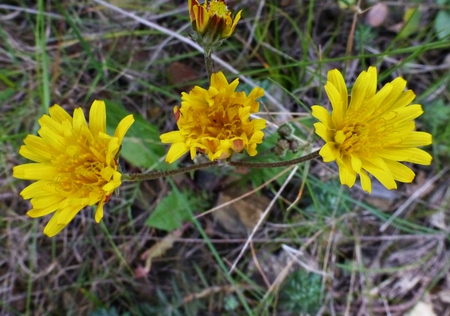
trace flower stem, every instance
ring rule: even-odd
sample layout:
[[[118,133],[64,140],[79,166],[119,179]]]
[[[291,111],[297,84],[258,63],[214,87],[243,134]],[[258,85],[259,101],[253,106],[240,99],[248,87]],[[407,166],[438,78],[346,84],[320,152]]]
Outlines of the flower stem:
[[[131,182],[135,181],[152,180],[165,177],[173,176],[179,174],[185,173],[191,171],[200,169],[204,169],[212,166],[219,165],[220,161],[206,162],[208,163],[197,164],[186,167],[181,168],[167,171],[156,171],[145,173],[141,173],[123,174],[122,180]]]
[[[216,166],[223,164],[223,161],[214,161],[210,162],[204,163],[167,171],[158,171],[143,173],[123,174],[122,180],[130,182],[137,181],[152,180],[165,177],[173,176],[179,174],[185,173],[190,171],[209,168],[209,167]],[[273,168],[284,167],[299,164],[312,159],[319,157],[319,150],[309,154],[301,157],[286,161],[264,163],[264,162],[259,163],[245,162],[240,161],[236,162],[230,161],[226,165],[238,167],[257,168]]]
[[[204,56],[206,69],[208,74],[208,78],[210,79],[212,74],[214,73],[213,61],[211,57],[211,49],[206,49],[205,47],[204,52]]]
[[[286,161],[272,162],[266,162],[256,163],[237,161],[239,162],[232,162],[234,161],[229,162],[229,165],[238,167],[261,168],[273,168],[284,167],[299,164],[309,160],[315,159],[315,158],[319,157],[319,151],[316,151],[301,157]]]

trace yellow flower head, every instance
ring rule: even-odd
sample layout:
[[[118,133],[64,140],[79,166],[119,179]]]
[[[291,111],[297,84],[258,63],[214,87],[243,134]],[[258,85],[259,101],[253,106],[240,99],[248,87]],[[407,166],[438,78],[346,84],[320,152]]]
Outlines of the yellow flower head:
[[[227,6],[224,0],[205,0],[202,6],[197,0],[188,0],[188,3],[190,18],[194,30],[198,35],[197,41],[201,44],[209,46],[213,46],[222,40],[229,37],[234,33],[237,23],[240,19],[242,10],[237,13],[233,20],[232,16],[232,12],[228,10]]]
[[[262,131],[266,125],[266,119],[256,119],[250,120],[250,114],[259,112],[259,103],[254,100],[264,95],[264,90],[258,87],[254,88],[248,96],[243,92],[234,92],[239,82],[238,78],[229,84],[223,73],[219,72],[211,75],[211,84],[208,90],[197,86],[192,89],[189,94],[183,92],[181,107],[176,106],[174,110],[179,130],[166,133],[160,136],[162,143],[172,143],[166,158],[167,163],[172,163],[190,150],[191,160],[196,156],[197,150],[208,155],[211,161],[230,157],[233,152],[242,152],[244,148],[251,157],[257,155],[256,145],[261,143],[264,135]]]
[[[409,104],[415,99],[415,94],[410,90],[404,91],[407,82],[400,76],[384,86],[380,91],[376,92],[377,84],[377,71],[375,67],[369,67],[368,71],[363,71],[358,77],[354,85],[349,99],[345,81],[341,73],[336,69],[328,72],[328,79],[325,89],[332,106],[331,116],[324,107],[316,105],[312,107],[312,115],[321,122],[314,124],[316,132],[326,143],[319,152],[325,162],[337,161],[341,183],[352,187],[355,182],[357,173],[359,174],[362,188],[370,194],[372,186],[368,173],[372,174],[378,180],[388,189],[397,189],[396,181],[407,183],[412,182],[415,175],[412,170],[399,162],[406,162],[429,165],[432,159],[431,155],[415,147],[432,144],[432,137],[429,133],[415,131],[414,119],[421,115],[423,111],[420,104]]]
[[[114,190],[121,185],[121,174],[118,170],[117,158],[124,135],[134,121],[133,116],[129,115],[120,122],[113,136],[106,134],[106,116],[105,103],[101,101],[94,101],[90,110],[89,117],[90,121],[88,127],[81,107],[74,110],[73,118],[59,105],[52,106],[49,110],[50,116],[44,114],[39,120],[40,128],[38,132],[39,136],[29,135],[25,138],[24,143],[19,152],[22,156],[36,162],[16,166],[13,170],[13,176],[20,179],[36,181],[24,189],[21,194],[24,199],[31,199],[32,209],[27,213],[31,218],[39,217],[54,213],[43,232],[48,236],[52,237],[61,231],[74,217],[78,212],[86,206],[97,204],[95,219],[98,223],[103,218],[103,206],[109,199]]]

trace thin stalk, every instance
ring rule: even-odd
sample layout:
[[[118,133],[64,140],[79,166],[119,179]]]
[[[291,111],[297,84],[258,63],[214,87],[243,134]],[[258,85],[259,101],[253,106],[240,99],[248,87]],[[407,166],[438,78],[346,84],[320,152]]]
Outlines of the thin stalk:
[[[195,170],[204,169],[214,166],[220,165],[224,163],[223,161],[213,161],[211,162],[204,163],[167,171],[156,171],[144,173],[123,174],[123,181],[133,182],[136,181],[152,180],[160,178],[172,176],[188,172]],[[319,150],[309,154],[301,157],[286,161],[274,162],[270,162],[266,163],[262,162],[255,163],[249,162],[243,162],[239,161],[237,162],[231,161],[225,162],[226,165],[238,167],[257,168],[276,168],[289,166],[299,164],[312,159],[319,157]]]
[[[205,49],[204,52],[204,57],[206,69],[208,74],[208,78],[211,78],[211,76],[214,72],[213,59],[212,61],[211,53],[211,49]]]

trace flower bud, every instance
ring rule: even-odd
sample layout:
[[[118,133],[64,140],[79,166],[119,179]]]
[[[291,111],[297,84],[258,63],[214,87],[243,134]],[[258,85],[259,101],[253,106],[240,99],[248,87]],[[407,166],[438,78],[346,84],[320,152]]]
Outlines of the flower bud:
[[[193,36],[196,41],[206,49],[210,49],[219,45],[220,45],[221,41],[229,37],[234,33],[237,23],[240,19],[242,10],[237,13],[233,20],[232,13],[228,8],[224,0],[205,0],[201,6],[197,0],[188,0],[189,13],[193,29],[195,32]]]

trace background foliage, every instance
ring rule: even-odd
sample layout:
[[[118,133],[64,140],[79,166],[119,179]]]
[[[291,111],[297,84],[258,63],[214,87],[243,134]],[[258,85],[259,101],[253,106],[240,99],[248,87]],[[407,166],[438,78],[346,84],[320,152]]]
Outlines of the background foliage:
[[[26,183],[12,178],[11,168],[24,161],[17,153],[25,135],[38,131],[37,119],[55,102],[71,112],[78,106],[87,111],[94,98],[107,100],[108,128],[114,129],[119,119],[132,112],[137,120],[124,141],[121,164],[124,172],[174,169],[163,161],[167,148],[159,143],[159,134],[174,129],[173,107],[180,102],[180,93],[196,85],[207,86],[202,53],[192,45],[186,0],[47,1],[5,0],[0,5],[0,211],[0,315],[305,315],[401,315],[421,305],[439,315],[450,314],[449,181],[450,138],[449,133],[450,4],[448,0],[406,0],[385,2],[342,0],[229,1],[229,7],[244,10],[236,33],[215,52],[215,69],[224,71],[230,79],[241,76],[241,89],[248,92],[254,83],[266,88],[260,115],[272,122],[257,159],[265,162],[279,159],[270,151],[277,138],[275,127],[291,121],[301,142],[300,151],[283,160],[322,146],[313,133],[310,107],[314,104],[328,104],[323,87],[328,69],[340,68],[350,83],[368,65],[377,65],[381,84],[403,75],[425,110],[417,128],[433,133],[434,143],[428,149],[435,159],[430,167],[415,167],[416,181],[390,192],[377,185],[370,197],[357,188],[341,188],[334,165],[317,160],[294,169],[250,170],[222,168],[140,183],[125,183],[107,205],[105,217],[100,226],[94,223],[92,209],[84,209],[64,231],[50,240],[42,234],[44,219],[29,219],[25,214],[30,206],[18,196]],[[256,222],[273,201],[263,224],[247,244]],[[191,164],[188,158],[179,161],[178,166]]]

